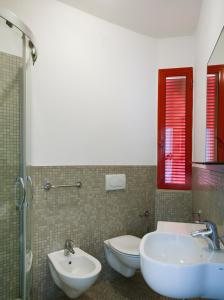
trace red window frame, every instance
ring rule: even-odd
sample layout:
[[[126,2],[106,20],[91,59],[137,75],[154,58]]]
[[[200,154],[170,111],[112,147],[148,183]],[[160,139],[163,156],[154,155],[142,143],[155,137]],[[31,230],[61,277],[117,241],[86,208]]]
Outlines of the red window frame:
[[[186,67],[184,68],[160,69],[158,75],[158,157],[157,180],[157,184],[158,188],[165,189],[188,190],[192,189],[191,188],[192,162],[192,115],[193,93],[193,67]],[[185,127],[185,155],[184,159],[185,171],[185,184],[175,183],[165,183],[165,130],[166,108],[166,77],[178,77],[180,76],[186,76],[186,91],[185,116],[186,120]]]
[[[216,108],[217,106],[216,116],[213,117],[218,119],[213,121],[216,123],[217,128],[216,135],[216,137],[215,138],[217,142],[216,148],[217,146],[217,162],[223,162],[224,160],[224,120],[223,122],[224,114],[224,65],[211,65],[207,67],[207,74],[212,74],[217,75],[218,80],[217,83],[217,99]]]

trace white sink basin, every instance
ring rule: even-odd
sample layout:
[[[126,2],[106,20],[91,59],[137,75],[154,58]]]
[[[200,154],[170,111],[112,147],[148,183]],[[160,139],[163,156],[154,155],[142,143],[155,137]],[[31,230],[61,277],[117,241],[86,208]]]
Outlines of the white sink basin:
[[[189,235],[170,233],[164,233],[155,231],[144,236],[141,242],[140,251],[141,270],[145,280],[150,287],[157,292],[165,296],[179,299],[197,297],[213,299],[224,299],[224,250],[215,251],[208,249],[208,242],[199,238],[194,238]]]

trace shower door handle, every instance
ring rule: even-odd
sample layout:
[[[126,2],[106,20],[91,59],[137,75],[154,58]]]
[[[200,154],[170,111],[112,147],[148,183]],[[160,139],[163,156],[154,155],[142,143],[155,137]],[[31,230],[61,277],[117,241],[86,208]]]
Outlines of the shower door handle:
[[[33,196],[33,184],[31,176],[27,176],[27,182],[29,183],[30,193],[30,199],[32,202]]]
[[[15,203],[17,208],[20,209],[23,207],[26,197],[26,192],[25,185],[24,181],[22,177],[17,177],[15,183]]]

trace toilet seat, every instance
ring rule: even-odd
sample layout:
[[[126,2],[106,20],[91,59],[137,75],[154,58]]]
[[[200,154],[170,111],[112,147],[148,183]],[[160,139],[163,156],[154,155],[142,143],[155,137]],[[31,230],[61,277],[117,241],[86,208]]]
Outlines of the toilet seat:
[[[109,242],[110,245],[114,250],[126,255],[131,256],[136,256],[136,257],[140,256],[139,248],[140,246],[141,239],[137,237],[130,235],[123,235],[125,236],[121,236],[110,239]]]

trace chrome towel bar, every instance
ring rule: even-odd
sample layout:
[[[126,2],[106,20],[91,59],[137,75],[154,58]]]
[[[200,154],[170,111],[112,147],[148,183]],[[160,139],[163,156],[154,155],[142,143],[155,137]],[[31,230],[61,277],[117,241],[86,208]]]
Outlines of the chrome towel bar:
[[[53,185],[49,182],[46,182],[43,187],[43,188],[45,191],[49,191],[50,189],[61,188],[66,188],[70,187],[81,188],[82,184],[81,182],[76,182],[75,184],[63,185]]]

